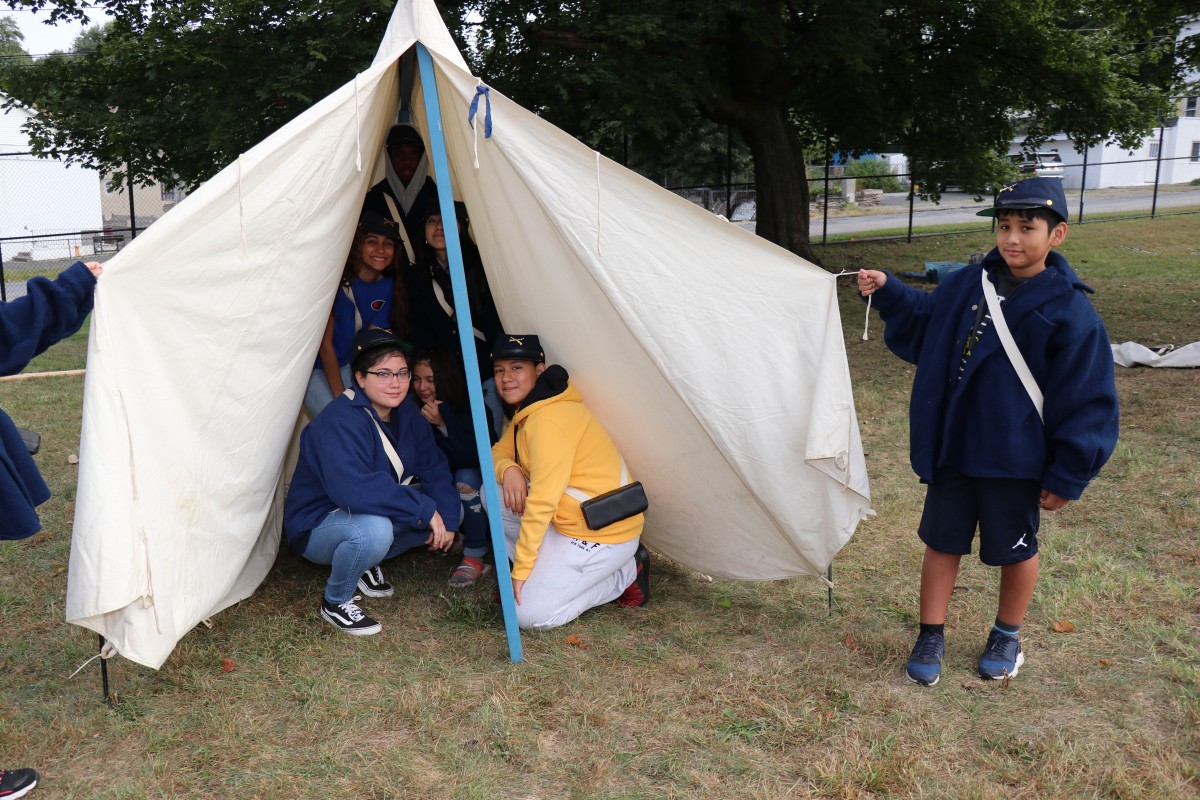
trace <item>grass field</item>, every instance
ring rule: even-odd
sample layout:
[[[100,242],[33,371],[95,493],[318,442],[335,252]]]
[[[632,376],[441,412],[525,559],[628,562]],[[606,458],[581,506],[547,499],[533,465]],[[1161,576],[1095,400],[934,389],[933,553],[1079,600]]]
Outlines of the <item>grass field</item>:
[[[996,572],[966,558],[948,618],[946,673],[937,688],[920,688],[903,677],[903,662],[915,636],[920,545],[913,534],[924,494],[907,464],[907,397],[913,369],[886,353],[874,313],[870,341],[861,341],[864,307],[842,278],[843,320],[877,518],[864,523],[835,562],[836,593],[830,614],[823,585],[812,578],[762,584],[712,582],[662,558],[653,560],[654,600],[643,609],[599,608],[561,630],[524,636],[526,663],[510,665],[490,584],[457,594],[444,587],[451,562],[428,554],[400,558],[388,572],[398,596],[365,604],[385,631],[361,641],[339,634],[315,616],[325,572],[284,550],[258,593],[189,634],[157,673],[117,658],[109,666],[115,702],[102,703],[97,663],[66,677],[96,651],[96,636],[62,622],[74,489],[82,380],[74,376],[0,383],[0,407],[46,437],[39,464],[57,496],[41,508],[46,530],[28,541],[0,544],[0,616],[6,631],[0,686],[0,767],[35,766],[44,773],[34,798],[580,798],[1200,798],[1200,391],[1200,370],[1118,369],[1123,437],[1112,460],[1081,501],[1043,519],[1041,581],[1023,631],[1027,662],[1010,685],[980,682],[973,668],[994,614]],[[1173,343],[1200,341],[1200,241],[1194,216],[1073,228],[1063,250],[1095,295],[1114,342]],[[987,234],[903,242],[835,245],[820,252],[831,270],[884,265],[901,272],[988,249]],[[40,358],[28,371],[82,367],[84,340],[80,336]]]

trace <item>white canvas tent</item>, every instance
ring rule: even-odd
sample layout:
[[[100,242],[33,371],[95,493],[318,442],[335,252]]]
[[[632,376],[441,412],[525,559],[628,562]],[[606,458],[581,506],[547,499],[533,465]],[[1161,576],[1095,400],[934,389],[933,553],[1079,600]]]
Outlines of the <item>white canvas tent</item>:
[[[273,564],[279,541],[286,451],[364,193],[383,173],[378,157],[398,106],[399,57],[419,40],[433,54],[443,130],[428,131],[419,79],[412,90],[416,125],[429,137],[444,136],[454,191],[466,202],[497,305],[508,331],[540,333],[551,361],[564,364],[618,444],[652,500],[644,541],[654,550],[708,575],[751,580],[822,574],[869,510],[868,489],[832,276],[634,175],[493,91],[491,95],[492,138],[468,125],[467,110],[477,88],[431,0],[401,0],[372,67],[239,158],[110,260],[99,284],[89,346],[78,497],[67,596],[67,620],[102,634],[120,655],[157,669],[191,627],[253,593]]]

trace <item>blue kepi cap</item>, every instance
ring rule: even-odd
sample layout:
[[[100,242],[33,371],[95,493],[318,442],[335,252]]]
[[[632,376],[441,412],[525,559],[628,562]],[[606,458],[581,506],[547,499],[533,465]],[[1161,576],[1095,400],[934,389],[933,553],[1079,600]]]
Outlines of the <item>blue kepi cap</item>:
[[[1067,204],[1061,178],[1035,177],[1002,187],[996,196],[994,206],[977,212],[978,216],[994,217],[998,212],[1006,210],[1025,210],[1037,208],[1046,208],[1057,214],[1064,223],[1068,221]]]

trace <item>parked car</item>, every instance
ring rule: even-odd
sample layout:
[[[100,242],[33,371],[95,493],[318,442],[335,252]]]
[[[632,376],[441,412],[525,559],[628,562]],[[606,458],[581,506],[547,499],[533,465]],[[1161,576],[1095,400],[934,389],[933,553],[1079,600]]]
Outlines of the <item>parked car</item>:
[[[1044,151],[1042,152],[1009,154],[1009,159],[1017,166],[1022,177],[1043,177],[1064,178],[1064,167],[1062,159],[1057,151]]]

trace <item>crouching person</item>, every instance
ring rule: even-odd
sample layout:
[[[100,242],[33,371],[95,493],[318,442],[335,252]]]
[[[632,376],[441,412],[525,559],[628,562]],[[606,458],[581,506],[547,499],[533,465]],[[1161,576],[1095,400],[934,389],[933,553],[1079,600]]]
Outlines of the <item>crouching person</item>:
[[[369,597],[388,597],[394,593],[381,571],[380,563],[421,545],[446,552],[454,541],[461,515],[460,501],[446,461],[417,405],[406,401],[411,376],[404,345],[392,332],[380,329],[365,329],[355,337],[351,364],[355,386],[329,403],[301,434],[299,461],[286,499],[284,529],[289,545],[307,560],[332,567],[320,609],[320,616],[338,629],[354,635],[369,635],[381,631],[380,623],[366,615],[357,604],[356,590]]]
[[[598,496],[625,485],[624,461],[606,430],[584,404],[580,393],[569,381],[567,371],[559,365],[547,366],[537,335],[500,335],[492,349],[496,386],[501,399],[516,411],[492,453],[502,497],[502,514],[520,628],[547,629],[568,623],[590,608],[616,600],[623,606],[642,606],[649,598],[648,552],[639,544],[645,517],[640,513],[595,530],[588,529],[577,495]]]

